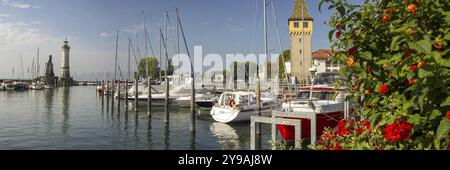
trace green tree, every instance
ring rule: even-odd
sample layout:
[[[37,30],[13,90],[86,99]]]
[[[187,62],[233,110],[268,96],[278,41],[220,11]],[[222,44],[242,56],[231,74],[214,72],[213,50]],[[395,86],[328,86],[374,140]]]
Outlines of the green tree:
[[[291,53],[290,50],[286,50],[284,51],[283,52],[283,53],[279,55],[278,61],[279,73],[279,77],[280,81],[285,82],[287,82],[286,78],[285,67],[284,62],[290,61],[291,57]],[[283,63],[283,58],[282,58],[284,55],[284,61]]]
[[[159,77],[159,69],[160,71],[158,59],[154,57],[147,57],[141,59],[138,65],[138,71],[141,76],[145,78],[147,78],[147,75],[148,75],[153,78],[154,79],[160,78]],[[147,74],[146,69],[147,71],[147,62],[148,64],[148,74]]]

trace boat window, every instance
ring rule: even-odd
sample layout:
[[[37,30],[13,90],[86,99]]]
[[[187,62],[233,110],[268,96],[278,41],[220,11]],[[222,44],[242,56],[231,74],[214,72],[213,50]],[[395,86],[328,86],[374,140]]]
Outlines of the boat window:
[[[312,96],[313,99],[324,100],[335,100],[335,97],[337,92],[331,91],[313,91]],[[299,99],[310,99],[310,92],[308,91],[301,91],[303,92],[298,92],[296,98]]]

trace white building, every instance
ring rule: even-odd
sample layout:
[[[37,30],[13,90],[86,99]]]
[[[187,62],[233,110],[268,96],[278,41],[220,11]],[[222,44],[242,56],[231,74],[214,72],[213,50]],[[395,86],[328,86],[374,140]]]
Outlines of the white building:
[[[314,64],[317,68],[317,73],[328,73],[332,72],[335,73],[339,72],[339,71],[341,67],[341,63],[340,63],[336,61],[336,62],[332,60],[332,56],[334,55],[332,50],[328,50],[322,49],[312,53],[313,59],[313,66]]]

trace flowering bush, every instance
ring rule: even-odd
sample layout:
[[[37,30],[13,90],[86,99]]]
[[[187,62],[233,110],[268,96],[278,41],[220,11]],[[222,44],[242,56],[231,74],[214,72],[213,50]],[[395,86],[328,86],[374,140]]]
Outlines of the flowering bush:
[[[447,149],[449,144],[450,118],[450,99],[449,95],[450,85],[449,59],[450,43],[450,0],[391,0],[371,1],[367,0],[359,5],[351,4],[344,0],[322,0],[319,6],[326,2],[330,5],[329,9],[337,9],[330,19],[329,24],[332,28],[329,37],[333,44],[332,48],[338,52],[333,58],[347,65],[341,69],[342,75],[348,78],[349,82],[341,82],[340,85],[352,89],[350,97],[358,101],[355,107],[356,112],[351,116],[355,119],[341,121],[336,131],[329,129],[324,132],[319,142],[311,148],[318,149]]]

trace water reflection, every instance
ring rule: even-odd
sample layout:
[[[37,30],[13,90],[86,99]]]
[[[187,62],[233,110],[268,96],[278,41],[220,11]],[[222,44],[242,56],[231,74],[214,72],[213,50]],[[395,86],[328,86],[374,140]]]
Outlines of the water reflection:
[[[53,103],[54,91],[52,90],[45,90],[45,98],[46,118],[47,132],[51,130],[52,129],[54,120],[53,119]]]
[[[63,92],[59,94],[62,94],[62,114],[63,118],[62,123],[62,132],[65,136],[66,135],[70,127],[69,122],[70,114],[69,116],[70,109],[69,111],[70,105],[69,107],[70,100],[69,102],[70,91],[70,87],[64,87],[62,88]]]
[[[165,150],[169,150],[170,144],[169,139],[170,141],[170,135],[169,137],[170,132],[169,123],[164,123],[164,148]]]
[[[221,149],[230,150],[236,150],[240,149],[240,145],[239,136],[234,128],[226,124],[216,122],[211,124],[210,129],[214,137],[215,136],[216,137],[218,141],[222,146],[223,148]]]

